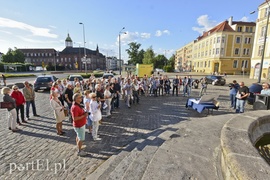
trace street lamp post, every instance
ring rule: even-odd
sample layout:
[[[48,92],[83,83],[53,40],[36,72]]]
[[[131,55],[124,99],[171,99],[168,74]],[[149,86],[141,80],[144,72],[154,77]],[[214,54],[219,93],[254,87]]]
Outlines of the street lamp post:
[[[85,41],[85,32],[84,23],[80,22],[79,24],[83,25],[83,33],[84,47],[84,53],[85,67],[85,72],[87,75],[87,68],[86,55]]]
[[[54,55],[54,68],[56,72],[56,54],[57,52],[55,50]]]
[[[121,76],[121,62],[122,64],[121,55],[121,34],[123,34],[121,33],[126,34],[126,32],[121,32],[126,28],[124,27],[120,30],[119,35],[119,62],[120,60],[119,67],[119,73]]]
[[[267,37],[268,26],[270,14],[269,10],[270,12],[269,6],[270,8],[270,6],[268,2],[269,1],[266,1],[268,5],[267,16],[266,29],[265,27],[264,39],[263,44],[262,55],[261,59],[260,68],[258,80],[258,83],[261,83],[261,79],[263,66],[264,59],[265,49]],[[254,11],[249,14],[251,14],[255,13],[255,11]]]

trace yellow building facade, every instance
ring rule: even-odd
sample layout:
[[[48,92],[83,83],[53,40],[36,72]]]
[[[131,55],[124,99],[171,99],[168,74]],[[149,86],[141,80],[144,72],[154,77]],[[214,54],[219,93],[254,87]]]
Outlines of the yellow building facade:
[[[225,21],[208,31],[204,32],[202,36],[198,37],[193,46],[192,65],[192,71],[199,72],[203,72],[208,74],[216,72],[220,74],[228,73],[226,74],[241,74],[244,70],[245,74],[250,73],[251,57],[253,44],[256,24],[252,22],[233,21],[232,17],[227,21]]]
[[[186,71],[190,71],[192,67],[192,57],[194,41],[191,41],[193,42],[187,44],[176,51],[175,60],[175,70]]]
[[[268,13],[268,9],[270,5],[270,3],[265,2],[259,6],[258,9],[258,16],[255,34],[254,41],[253,51],[251,61],[250,78],[253,79],[258,79],[258,78],[260,74],[260,68],[261,64],[263,47],[264,43],[264,38],[266,31]],[[267,37],[268,37],[265,44],[265,49],[264,54],[262,71],[261,75],[261,79],[266,80],[264,79],[269,79],[270,75],[270,50],[269,46],[270,46],[269,38],[270,32],[269,34],[269,29],[270,27],[268,27]]]

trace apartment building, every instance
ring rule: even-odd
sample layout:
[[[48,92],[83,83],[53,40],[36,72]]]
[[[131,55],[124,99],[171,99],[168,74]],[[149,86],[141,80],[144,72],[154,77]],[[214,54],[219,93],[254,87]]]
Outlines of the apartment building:
[[[256,24],[253,22],[249,22],[233,21],[232,17],[228,20],[222,22],[213,28],[206,32],[201,36],[196,39],[193,45],[192,60],[192,70],[196,72],[212,73],[216,72],[218,73],[237,74],[241,74],[242,72],[249,73],[250,71],[250,64],[253,44]]]
[[[194,41],[191,42],[182,47],[176,51],[175,60],[175,70],[186,71],[191,71],[192,69],[192,56]]]
[[[254,39],[254,43],[251,61],[250,78],[253,79],[258,79],[258,78],[260,74],[260,69],[262,57],[264,43],[264,39],[266,31],[267,21],[269,10],[268,10],[270,6],[270,1],[265,1],[265,2],[261,4],[258,8],[258,16],[255,34]],[[269,79],[270,75],[270,55],[269,40],[268,38],[266,39],[265,48],[266,46],[264,53],[263,64],[261,76],[261,79]],[[269,30],[268,28],[267,37],[270,37],[269,36]]]

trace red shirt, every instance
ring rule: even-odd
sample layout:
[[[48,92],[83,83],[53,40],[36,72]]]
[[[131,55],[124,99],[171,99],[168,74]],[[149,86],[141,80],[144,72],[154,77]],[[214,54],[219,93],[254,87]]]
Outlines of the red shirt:
[[[74,103],[73,104],[71,108],[71,111],[72,117],[74,120],[74,116],[75,117],[81,116],[85,114],[85,111],[78,105]],[[79,128],[85,125],[86,123],[86,117],[83,117],[82,119],[75,121],[73,120],[73,125],[75,127]]]
[[[16,103],[16,106],[19,106],[25,103],[25,99],[22,93],[20,93],[22,92],[18,90],[16,91],[12,91],[11,96],[11,97],[15,99]]]

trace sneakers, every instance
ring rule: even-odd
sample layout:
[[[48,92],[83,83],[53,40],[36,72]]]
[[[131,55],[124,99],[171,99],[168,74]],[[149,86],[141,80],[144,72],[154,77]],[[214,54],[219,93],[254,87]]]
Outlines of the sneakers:
[[[96,141],[100,141],[102,139],[98,137],[99,138],[95,138],[92,140]]]
[[[82,157],[87,155],[87,153],[85,151],[81,150],[77,153],[77,157],[78,156]]]

